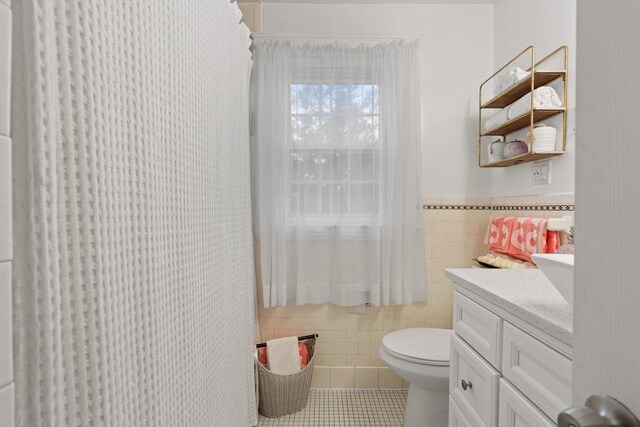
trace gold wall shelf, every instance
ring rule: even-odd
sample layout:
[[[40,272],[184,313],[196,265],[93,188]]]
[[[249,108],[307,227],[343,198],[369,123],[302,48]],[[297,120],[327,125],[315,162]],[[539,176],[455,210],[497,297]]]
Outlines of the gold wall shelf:
[[[568,46],[561,46],[537,62],[535,62],[535,46],[529,46],[500,68],[480,85],[479,96],[478,145],[478,163],[480,167],[504,167],[536,161],[561,155],[566,152],[567,113],[568,91]],[[482,138],[489,136],[502,136],[506,142],[508,134],[528,128],[532,136],[534,124],[557,115],[562,115],[561,144],[561,150],[550,152],[534,152],[533,138],[528,138],[527,142],[530,152],[521,155],[489,163],[482,164]],[[487,131],[482,132],[482,112],[486,109],[495,109],[507,107],[527,94],[533,94],[535,89],[553,82],[559,79],[563,79],[562,108],[534,108],[534,96],[530,96],[531,100],[530,111]],[[527,59],[530,54],[530,60],[529,75],[490,99],[486,102],[482,103],[484,86],[513,63],[520,59]],[[548,70],[539,69],[539,65],[558,54],[562,54],[563,65],[557,70]]]
[[[481,136],[504,136],[517,130],[522,129],[530,125],[531,121],[531,111],[506,122],[499,126],[481,134]],[[558,108],[548,109],[545,108],[541,109],[533,109],[533,124],[564,112],[565,108]]]
[[[564,151],[555,151],[553,152],[527,153],[520,155],[508,158],[502,160],[481,165],[483,167],[490,167],[495,168],[512,166],[518,164],[525,163],[542,160],[554,157],[559,156],[565,153]]]
[[[526,94],[531,92],[531,85],[530,78],[524,78],[492,99],[481,106],[481,108],[503,108],[516,101]],[[548,84],[566,75],[566,71],[536,71],[534,78],[534,86],[537,88]]]

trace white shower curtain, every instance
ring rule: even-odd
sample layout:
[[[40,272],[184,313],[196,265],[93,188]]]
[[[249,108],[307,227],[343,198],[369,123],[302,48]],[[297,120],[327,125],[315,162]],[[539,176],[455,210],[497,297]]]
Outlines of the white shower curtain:
[[[250,67],[249,30],[242,24],[239,8],[227,0],[98,1],[24,0],[13,2],[16,52],[13,74],[13,100],[15,259],[14,269],[16,414],[18,427],[57,426],[248,426],[256,423],[253,366],[254,286],[249,187],[248,96]]]
[[[275,306],[330,303],[347,306],[369,303],[373,305],[404,304],[427,300],[420,180],[420,119],[418,57],[418,42],[401,40],[354,45],[311,41],[296,41],[277,38],[260,38],[255,45],[251,108],[254,117],[252,143],[254,212],[256,235],[259,246],[264,306]]]

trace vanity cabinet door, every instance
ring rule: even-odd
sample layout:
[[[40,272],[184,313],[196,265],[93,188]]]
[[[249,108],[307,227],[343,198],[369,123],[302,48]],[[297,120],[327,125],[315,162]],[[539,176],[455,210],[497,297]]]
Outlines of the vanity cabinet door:
[[[560,412],[571,405],[572,399],[572,362],[561,354],[512,325],[505,321],[503,340],[503,358],[502,373],[504,377],[546,414],[551,419],[556,419]]]
[[[500,383],[499,414],[499,427],[554,427],[557,425],[548,418],[529,400],[506,381],[501,378]]]
[[[453,327],[455,332],[492,365],[497,369],[500,369],[502,326],[503,320],[495,314],[458,292],[454,292]]]
[[[448,427],[473,427],[466,418],[451,396],[449,399],[449,422]]]
[[[500,374],[460,338],[456,334],[451,335],[450,394],[469,423],[474,427],[492,427],[497,425],[498,411],[498,391]]]

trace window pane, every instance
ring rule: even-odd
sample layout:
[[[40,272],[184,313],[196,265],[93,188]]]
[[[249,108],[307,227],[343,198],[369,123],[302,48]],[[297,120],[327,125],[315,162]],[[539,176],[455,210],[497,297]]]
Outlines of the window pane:
[[[347,116],[331,116],[327,118],[325,123],[324,130],[327,141],[331,143],[333,147],[334,146],[341,146],[347,138],[346,136],[348,131]]]
[[[358,136],[357,141],[367,144],[371,144],[373,141],[373,116],[362,116],[358,122],[358,126],[357,130],[358,132]]]
[[[291,184],[290,189],[289,211],[293,214],[297,214],[298,212],[299,195],[298,190],[298,185],[298,183]]]
[[[379,117],[377,116],[373,116],[372,119],[372,138],[371,143],[375,144],[379,142]]]
[[[318,180],[319,178],[320,161],[316,150],[310,150],[308,151],[304,151],[304,161],[301,166],[303,170],[301,175],[303,180]]]
[[[358,115],[365,114],[365,108],[367,108],[367,99],[364,90],[365,85],[330,85],[330,91],[331,95],[330,110],[329,110],[332,115]],[[371,103],[369,102],[368,107],[371,108]]]
[[[372,150],[353,150],[351,157],[351,180],[365,180],[369,181],[377,179],[377,173],[378,169],[377,160],[377,154]]]
[[[291,118],[292,122],[292,142],[296,145],[310,145],[322,143],[324,140],[324,135],[322,129],[323,118],[319,116],[295,116]]]
[[[379,114],[379,86],[377,85],[373,85],[372,89],[373,101],[373,110],[374,114]]]
[[[347,214],[349,209],[348,202],[348,190],[346,184],[333,184],[331,189],[332,214]]]
[[[311,84],[293,84],[291,87],[292,98],[291,103],[291,114],[316,114],[320,112],[322,89],[321,85]]]
[[[331,180],[332,178],[332,155],[330,150],[318,150],[318,161],[320,169],[320,179],[324,181]]]
[[[300,212],[302,214],[318,214],[320,210],[319,207],[320,196],[319,191],[319,184],[303,184],[299,186]]]
[[[356,116],[350,118],[348,122],[348,138],[350,143],[354,143],[365,142],[367,132],[367,127],[366,118],[362,116]]]
[[[290,209],[292,213],[311,215],[376,215],[379,210],[379,195],[380,151],[375,145],[379,140],[378,85],[324,84],[296,84],[291,86],[291,136],[293,146],[291,152],[291,190]]]
[[[320,213],[325,215],[331,213],[331,184],[324,182],[320,184],[320,193],[321,198],[320,203]]]
[[[354,145],[371,144],[373,140],[373,126],[374,124],[372,116],[332,116],[327,119],[325,126],[325,133],[327,140],[337,146]]]
[[[291,179],[298,181],[305,181],[318,180],[320,177],[320,164],[321,162],[317,150],[292,150],[290,155],[291,161]]]
[[[333,160],[332,162],[333,166],[332,173],[333,171],[332,178],[333,180],[342,181],[349,179],[348,154],[348,150],[336,150],[332,152],[332,156]]]
[[[374,114],[373,96],[374,98],[374,87],[377,88],[377,86],[369,85],[365,85],[361,88],[363,88],[363,93],[361,113],[366,114]]]
[[[351,184],[351,214],[372,214],[376,213],[376,201],[374,197],[374,193],[376,185],[371,183],[363,184],[355,184]]]
[[[321,110],[323,114],[327,114],[331,113],[332,109],[332,105],[334,97],[334,85],[322,85],[321,88],[322,97],[321,98]]]

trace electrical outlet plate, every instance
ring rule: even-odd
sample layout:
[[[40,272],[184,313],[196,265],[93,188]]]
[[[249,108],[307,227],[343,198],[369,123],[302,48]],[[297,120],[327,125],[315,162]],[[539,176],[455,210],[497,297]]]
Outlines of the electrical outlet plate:
[[[546,161],[532,162],[532,185],[546,185],[550,184],[551,180],[551,160],[544,160]]]

